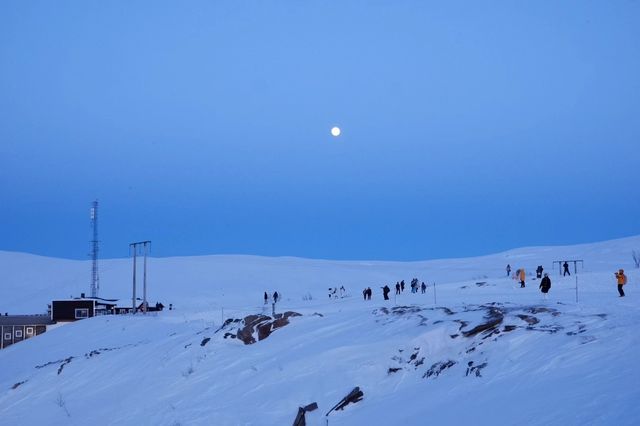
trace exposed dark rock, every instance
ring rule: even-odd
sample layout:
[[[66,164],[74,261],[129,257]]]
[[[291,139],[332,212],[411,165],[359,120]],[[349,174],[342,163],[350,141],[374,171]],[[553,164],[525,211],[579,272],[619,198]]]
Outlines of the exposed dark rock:
[[[440,309],[442,310],[448,315],[453,315],[456,313],[450,309],[446,307],[439,307],[436,309]]]
[[[485,316],[486,322],[479,325],[468,331],[462,331],[462,334],[466,337],[470,337],[482,332],[493,329],[502,323],[504,317],[503,313],[500,309],[493,307],[488,307],[488,314]]]
[[[448,361],[443,361],[435,363],[431,367],[423,376],[423,378],[428,378],[433,376],[438,377],[442,372],[456,364],[456,362],[451,360],[446,360]]]
[[[64,360],[63,361],[58,369],[57,374],[60,375],[66,365],[70,363],[74,357],[69,357]]]
[[[469,324],[469,322],[467,321],[456,319],[458,320],[453,320],[461,325],[460,326],[458,329],[459,330],[461,330]]]
[[[503,332],[509,332],[514,330],[518,327],[514,325],[505,325],[503,329]]]
[[[470,376],[468,375],[476,373],[475,374],[476,377],[482,377],[481,372],[481,370],[487,366],[488,364],[487,362],[474,366],[473,361],[469,361],[465,376]]]
[[[388,370],[388,374],[396,373],[397,372],[403,369],[401,368],[394,368],[390,367]]]
[[[19,382],[18,382],[14,384],[11,388],[12,390],[17,388],[21,385],[27,382],[27,380]]]
[[[211,338],[208,337],[204,338],[201,342],[200,346],[203,347],[211,340],[209,339]]]
[[[235,336],[231,335],[231,333],[226,333],[224,338],[231,337],[235,337],[247,344],[252,344],[258,341],[266,339],[272,332],[289,324],[289,318],[302,315],[292,311],[286,311],[286,312],[275,315],[275,318],[260,314],[247,315],[242,322],[243,326],[237,330]],[[224,324],[229,324],[228,319]]]
[[[540,321],[537,317],[521,314],[520,314],[516,316],[526,322],[530,325],[534,325],[540,322]]]

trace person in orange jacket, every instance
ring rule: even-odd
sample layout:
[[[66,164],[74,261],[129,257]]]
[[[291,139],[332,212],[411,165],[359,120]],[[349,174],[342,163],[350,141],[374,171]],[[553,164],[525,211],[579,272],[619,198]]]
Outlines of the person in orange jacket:
[[[526,276],[524,268],[520,268],[519,271],[519,276],[521,287],[522,288],[526,287],[525,286],[525,278]]]
[[[615,273],[616,278],[618,287],[619,297],[624,297],[625,295],[624,290],[623,292],[623,287],[627,282],[627,278],[625,274],[623,269],[620,269],[619,271]]]

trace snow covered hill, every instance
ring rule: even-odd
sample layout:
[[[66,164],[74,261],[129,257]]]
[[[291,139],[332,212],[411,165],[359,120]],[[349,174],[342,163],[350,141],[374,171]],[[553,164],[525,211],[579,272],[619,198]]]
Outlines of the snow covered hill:
[[[98,317],[69,324],[0,351],[0,423],[14,425],[76,425],[88,423],[110,425],[291,425],[299,407],[316,401],[320,409],[307,414],[307,425],[325,425],[325,414],[357,385],[364,393],[363,400],[328,415],[329,425],[418,425],[433,424],[634,425],[640,418],[640,373],[635,365],[640,342],[639,273],[634,267],[630,251],[640,251],[640,236],[578,246],[524,248],[478,258],[409,262],[350,262],[245,256],[214,256],[151,259],[149,266],[149,300],[175,304],[176,310],[147,315]],[[41,313],[51,299],[87,292],[90,274],[89,262],[45,258],[24,254],[0,252],[3,274],[0,289],[0,312]],[[119,259],[101,262],[101,296],[130,300],[131,261]],[[541,263],[554,281],[547,301],[543,299],[531,274],[524,289],[504,273],[506,264],[531,271]],[[425,294],[403,293],[384,302],[379,287],[415,277],[429,285]],[[578,269],[578,304],[575,275],[561,278],[550,262],[562,259],[584,259],[584,269]],[[283,293],[275,313],[294,312],[301,315],[276,319],[262,301],[263,291]],[[618,298],[613,273],[621,267],[628,273],[627,298]],[[340,299],[328,299],[327,288],[344,284],[350,296]],[[374,292],[372,301],[362,300],[361,290],[369,285]]]

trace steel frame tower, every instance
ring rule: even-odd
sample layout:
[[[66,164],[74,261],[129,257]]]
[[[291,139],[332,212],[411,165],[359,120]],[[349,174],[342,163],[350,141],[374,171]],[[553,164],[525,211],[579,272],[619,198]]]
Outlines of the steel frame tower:
[[[91,222],[93,233],[93,238],[91,242],[91,251],[92,265],[91,282],[90,291],[91,297],[97,297],[99,289],[98,257],[99,246],[98,235],[98,200],[92,202],[92,206],[90,212]]]

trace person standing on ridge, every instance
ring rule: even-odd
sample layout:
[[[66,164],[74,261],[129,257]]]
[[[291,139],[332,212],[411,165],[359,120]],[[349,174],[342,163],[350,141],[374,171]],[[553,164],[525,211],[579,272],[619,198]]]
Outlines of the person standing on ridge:
[[[423,281],[421,284],[421,288],[422,294],[424,294],[426,290],[426,285]]]
[[[266,291],[264,293],[264,304],[266,305],[268,302],[268,295]]]
[[[522,288],[526,287],[525,286],[525,282],[526,274],[524,268],[520,268],[519,271],[519,276],[521,287]]]
[[[277,291],[275,291],[273,295],[273,299],[274,303],[277,303],[279,298],[279,295]]]
[[[401,293],[401,288],[399,283],[397,282],[395,286],[396,291],[395,294],[397,295]]]
[[[615,273],[616,279],[617,279],[617,283],[619,295],[619,297],[624,297],[625,295],[623,288],[623,287],[627,282],[627,278],[625,274],[623,269],[620,269],[619,271]]]
[[[507,264],[506,269],[507,277],[509,277],[511,272],[511,268],[510,264]]]
[[[545,301],[547,298],[547,293],[549,292],[551,285],[551,281],[547,273],[545,273],[539,287],[541,291],[544,295]]]
[[[569,276],[571,275],[569,270],[569,266],[568,262],[565,261],[563,265],[563,276],[569,275]]]
[[[382,286],[383,292],[384,301],[385,300],[389,300],[389,296],[388,295],[390,291],[390,289],[386,284],[383,288]]]

